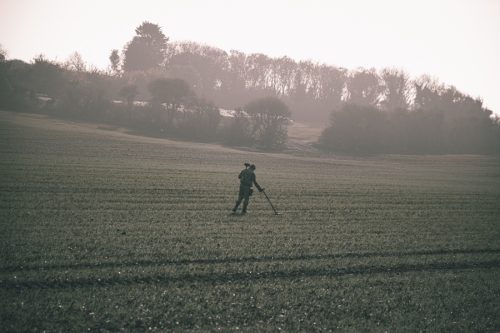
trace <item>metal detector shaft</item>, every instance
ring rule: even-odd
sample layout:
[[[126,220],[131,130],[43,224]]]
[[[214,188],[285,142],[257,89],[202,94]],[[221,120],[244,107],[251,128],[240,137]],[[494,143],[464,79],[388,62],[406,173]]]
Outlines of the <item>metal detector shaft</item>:
[[[261,192],[263,192],[267,200],[271,206],[276,216],[277,214],[278,216],[278,213],[274,207],[271,201],[264,190]]]

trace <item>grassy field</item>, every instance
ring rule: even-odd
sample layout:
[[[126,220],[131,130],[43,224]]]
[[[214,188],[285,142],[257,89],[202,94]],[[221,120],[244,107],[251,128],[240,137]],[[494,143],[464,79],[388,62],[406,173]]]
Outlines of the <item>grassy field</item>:
[[[0,331],[157,331],[224,332],[435,331],[500,332],[500,157],[475,156],[321,156],[317,153],[269,154],[236,150],[219,146],[139,137],[90,125],[75,124],[37,116],[0,112]],[[246,216],[229,216],[238,190],[237,175],[246,161],[257,164],[257,178],[282,214],[275,217],[263,195],[255,193]]]

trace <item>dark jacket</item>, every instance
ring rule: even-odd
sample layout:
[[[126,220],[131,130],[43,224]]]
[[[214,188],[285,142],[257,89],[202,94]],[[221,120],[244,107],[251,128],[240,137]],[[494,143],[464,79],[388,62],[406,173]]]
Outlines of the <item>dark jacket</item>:
[[[241,171],[238,177],[240,180],[240,185],[243,186],[248,187],[252,187],[253,183],[255,185],[259,191],[261,191],[261,187],[260,186],[256,181],[256,176],[252,169],[248,168]]]

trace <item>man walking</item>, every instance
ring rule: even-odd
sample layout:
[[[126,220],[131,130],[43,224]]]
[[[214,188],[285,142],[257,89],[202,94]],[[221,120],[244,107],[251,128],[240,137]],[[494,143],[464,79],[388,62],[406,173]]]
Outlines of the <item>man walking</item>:
[[[252,165],[245,163],[245,168],[240,173],[238,177],[240,180],[240,185],[238,198],[234,207],[232,211],[234,214],[237,210],[241,202],[243,201],[243,205],[242,214],[246,214],[249,201],[249,199],[253,191],[252,187],[253,183],[261,193],[264,189],[256,182],[256,178],[255,171],[256,167],[253,163]]]

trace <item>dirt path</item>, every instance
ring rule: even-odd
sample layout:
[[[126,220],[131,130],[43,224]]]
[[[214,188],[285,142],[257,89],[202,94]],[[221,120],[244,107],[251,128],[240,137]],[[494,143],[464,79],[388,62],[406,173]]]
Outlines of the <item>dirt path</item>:
[[[319,127],[305,124],[297,122],[294,122],[288,129],[288,150],[292,151],[305,152],[316,152],[316,150],[312,145],[317,142],[321,133],[323,129]]]

